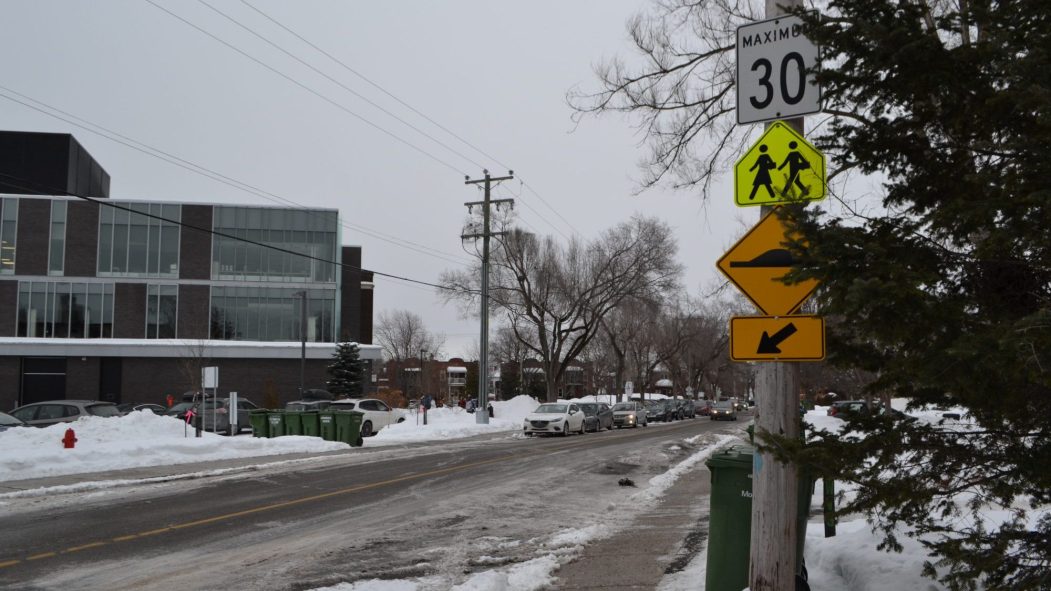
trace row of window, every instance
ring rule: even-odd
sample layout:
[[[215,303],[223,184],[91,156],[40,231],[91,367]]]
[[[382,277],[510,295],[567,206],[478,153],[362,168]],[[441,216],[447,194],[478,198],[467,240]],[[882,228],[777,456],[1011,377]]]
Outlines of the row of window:
[[[335,283],[337,266],[327,261],[338,260],[338,212],[227,206],[214,206],[213,223],[211,277],[217,280]],[[97,277],[175,278],[179,276],[182,206],[177,204],[137,203],[116,203],[100,207],[98,227]],[[0,199],[0,274],[14,274],[19,199],[6,197]],[[68,200],[52,199],[49,235],[48,275],[64,275]]]
[[[113,334],[114,302],[114,284],[41,281],[19,281],[17,335],[23,337],[77,338],[111,338]],[[221,340],[264,341],[299,341],[301,336],[303,291],[293,288],[231,287],[213,287],[211,291],[210,314],[211,338]],[[178,338],[178,285],[147,285],[144,338]],[[324,290],[306,290],[306,339],[312,342],[335,342],[335,290]]]
[[[101,277],[113,276],[128,277],[178,277],[181,205],[132,203],[123,205],[119,208],[104,206],[100,208],[97,274]]]

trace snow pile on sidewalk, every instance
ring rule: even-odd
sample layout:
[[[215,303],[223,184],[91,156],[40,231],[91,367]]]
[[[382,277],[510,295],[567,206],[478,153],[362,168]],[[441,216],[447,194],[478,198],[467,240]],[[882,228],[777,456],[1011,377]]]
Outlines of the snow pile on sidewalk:
[[[44,428],[18,428],[0,432],[0,482],[5,481],[153,466],[282,454],[320,452],[348,449],[347,444],[327,441],[312,437],[290,436],[277,438],[229,437],[204,432],[202,438],[195,438],[193,429],[186,429],[184,422],[172,417],[156,415],[148,411],[137,411],[121,417],[83,417],[72,423],[64,423]],[[67,428],[74,429],[77,440],[74,449],[64,449],[62,441]]]
[[[524,417],[534,411],[539,404],[536,399],[528,396],[517,396],[509,401],[493,401],[494,417],[490,419],[488,424],[478,424],[476,415],[456,406],[433,408],[427,412],[427,424],[423,425],[423,414],[409,413],[404,422],[385,427],[367,441],[367,446],[397,444],[413,442],[453,439],[489,433],[521,430]]]

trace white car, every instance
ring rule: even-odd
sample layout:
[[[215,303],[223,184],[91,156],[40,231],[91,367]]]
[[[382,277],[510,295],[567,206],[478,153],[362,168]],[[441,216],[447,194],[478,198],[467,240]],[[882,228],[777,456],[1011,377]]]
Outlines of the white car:
[[[376,399],[342,399],[332,401],[329,407],[330,410],[356,410],[364,413],[360,433],[362,437],[367,437],[379,432],[382,428],[391,424],[403,422],[405,418],[404,410],[391,408],[384,401]]]
[[[526,416],[523,423],[523,432],[527,435],[541,433],[556,434],[564,436],[571,432],[585,434],[585,427],[586,415],[578,404],[567,402],[543,403],[532,413]]]

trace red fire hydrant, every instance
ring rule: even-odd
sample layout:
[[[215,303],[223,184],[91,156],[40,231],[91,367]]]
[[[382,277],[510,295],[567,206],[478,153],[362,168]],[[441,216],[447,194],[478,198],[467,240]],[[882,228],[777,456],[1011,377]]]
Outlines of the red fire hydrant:
[[[62,441],[64,445],[64,448],[69,449],[74,448],[77,441],[73,428],[66,429],[65,435]]]

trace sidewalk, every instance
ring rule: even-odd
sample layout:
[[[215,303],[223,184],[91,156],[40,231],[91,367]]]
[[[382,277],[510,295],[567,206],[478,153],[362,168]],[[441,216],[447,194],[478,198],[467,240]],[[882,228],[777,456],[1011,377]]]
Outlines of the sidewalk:
[[[711,474],[702,462],[681,477],[652,508],[637,515],[631,527],[615,535],[588,545],[580,557],[560,568],[555,574],[558,578],[557,588],[578,590],[593,589],[656,589],[665,575],[682,570],[691,559],[706,548]]]

